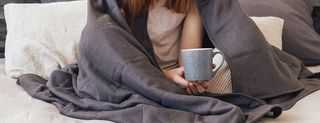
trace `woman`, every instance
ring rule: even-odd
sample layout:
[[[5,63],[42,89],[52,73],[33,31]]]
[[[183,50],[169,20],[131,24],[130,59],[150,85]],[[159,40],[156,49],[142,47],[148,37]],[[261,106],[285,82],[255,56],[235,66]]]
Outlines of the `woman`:
[[[18,83],[24,87],[32,96],[56,104],[62,113],[74,117],[112,120],[116,122],[189,122],[226,122],[230,123],[249,122],[255,122],[264,116],[277,117],[281,114],[282,108],[287,109],[291,108],[295,102],[320,87],[319,74],[311,74],[298,59],[268,45],[256,26],[242,10],[237,0],[198,0],[197,4],[207,32],[213,44],[224,52],[226,60],[233,73],[233,94],[215,95],[211,93],[205,93],[201,96],[190,96],[182,89],[176,86],[165,77],[159,69],[155,59],[149,51],[149,46],[142,47],[144,40],[135,40],[140,38],[131,34],[137,34],[133,25],[135,19],[142,19],[137,15],[144,10],[149,10],[149,22],[144,21],[136,21],[148,23],[148,32],[150,36],[161,67],[166,76],[171,79],[177,84],[193,94],[203,92],[207,85],[194,85],[183,78],[183,70],[178,53],[180,49],[200,47],[202,31],[200,19],[194,1],[176,0],[160,1],[140,0],[121,0],[122,15],[116,0],[90,0],[91,4],[88,9],[88,22],[82,33],[80,44],[78,65],[71,65],[52,73],[50,80],[46,81],[40,77],[28,74],[19,78]],[[170,52],[172,48],[173,56],[161,54],[162,50]],[[145,36],[146,30],[138,30],[138,32]],[[133,27],[131,33],[127,22]],[[176,21],[166,21],[165,17]],[[153,16],[163,12],[164,15]],[[170,56],[170,60],[166,60],[166,56]],[[169,32],[167,27],[173,27]],[[167,38],[176,40],[163,40]],[[125,16],[127,21],[121,16]],[[272,104],[280,104],[281,106]],[[159,22],[153,21],[162,20]]]
[[[160,66],[166,77],[172,80],[176,84],[180,87],[186,89],[189,94],[198,94],[204,92],[209,86],[209,81],[199,83],[198,85],[197,82],[189,82],[185,80],[183,76],[184,70],[182,65],[182,61],[179,51],[183,49],[200,48],[202,43],[203,28],[200,16],[199,16],[195,0],[124,0],[121,4],[122,12],[126,19],[128,23],[132,26],[136,16],[142,11],[146,9],[149,13],[148,22],[148,33],[150,37],[156,56],[158,62]]]

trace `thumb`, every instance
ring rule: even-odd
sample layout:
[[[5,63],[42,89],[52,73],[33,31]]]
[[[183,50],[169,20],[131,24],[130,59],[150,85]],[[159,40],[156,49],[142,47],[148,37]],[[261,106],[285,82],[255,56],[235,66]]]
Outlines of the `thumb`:
[[[180,67],[176,69],[177,74],[181,76],[182,77],[184,77],[184,68],[182,67]]]
[[[191,83],[185,80],[183,77],[179,76],[175,76],[174,78],[173,76],[173,82],[174,80],[176,84],[183,88],[187,88]]]
[[[176,70],[177,75],[173,77],[173,80],[180,86],[184,88],[187,88],[190,83],[191,85],[191,83],[185,80],[184,77],[184,68],[182,67],[178,68]]]

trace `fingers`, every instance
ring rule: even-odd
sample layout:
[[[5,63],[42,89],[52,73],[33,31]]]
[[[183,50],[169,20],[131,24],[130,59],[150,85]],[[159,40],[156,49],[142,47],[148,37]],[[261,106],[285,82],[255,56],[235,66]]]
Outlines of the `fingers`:
[[[195,95],[199,95],[200,93],[195,85],[191,83],[188,87],[191,91],[192,94]]]
[[[206,88],[202,87],[202,85],[198,83],[194,83],[194,84],[196,88],[199,93],[202,93],[206,91]]]
[[[205,81],[203,82],[198,83],[202,86],[200,87],[203,87],[204,89],[208,89],[209,85],[209,81]]]
[[[175,76],[174,78],[173,76],[173,81],[180,87],[185,89],[186,88],[187,88],[190,83],[191,82],[186,81],[185,79],[180,76]]]
[[[212,69],[213,69],[217,66],[214,64],[211,65]]]
[[[187,93],[191,95],[193,95],[193,93],[192,93],[190,88],[188,86],[187,91]]]
[[[202,85],[195,82],[190,84],[189,85],[187,89],[187,92],[190,94],[194,95],[198,95],[205,92],[207,90],[203,87],[202,86]]]
[[[184,68],[182,67],[176,69],[178,75],[181,75],[179,76],[184,77]]]
[[[208,81],[191,82],[188,81],[184,79],[184,68],[182,67],[178,68],[173,70],[175,71],[167,72],[168,75],[171,75],[171,77],[170,76],[167,78],[170,78],[175,82],[175,84],[182,88],[187,90],[187,94],[188,93],[192,95],[198,95],[206,91],[206,90],[209,86],[208,85]],[[214,63],[213,66],[214,67],[215,67]]]
[[[173,69],[165,72],[165,74],[167,77],[168,78],[172,80],[175,84],[181,88],[185,89],[186,88],[189,86],[187,85],[191,83],[185,80],[183,74],[184,76],[184,70],[181,66],[180,68]]]

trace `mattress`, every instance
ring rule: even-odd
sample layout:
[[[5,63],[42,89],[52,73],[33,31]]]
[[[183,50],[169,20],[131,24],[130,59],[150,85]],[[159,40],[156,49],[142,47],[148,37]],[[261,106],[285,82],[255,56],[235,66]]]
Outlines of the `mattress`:
[[[20,86],[16,85],[16,80],[12,79],[5,75],[4,66],[4,59],[0,59],[0,112],[0,123],[21,123],[19,122],[28,123],[111,123],[110,121],[94,120],[84,120],[76,119],[64,116],[60,114],[58,110],[54,106],[50,104],[33,98],[28,95]],[[297,103],[294,107],[289,110],[284,112],[279,118],[275,119],[270,119],[266,118],[259,122],[262,123],[320,123],[320,97],[320,90],[311,94],[299,101]],[[320,72],[320,66],[308,68],[314,72]]]

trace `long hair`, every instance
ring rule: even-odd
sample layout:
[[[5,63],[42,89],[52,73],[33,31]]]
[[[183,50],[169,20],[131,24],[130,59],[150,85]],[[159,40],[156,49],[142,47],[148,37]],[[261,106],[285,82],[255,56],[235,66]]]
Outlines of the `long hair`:
[[[120,4],[120,8],[124,10],[125,17],[127,22],[132,26],[133,23],[136,17],[137,16],[138,16],[141,11],[148,11],[148,9],[152,6],[155,1],[156,0],[121,0]],[[186,14],[189,8],[190,0],[166,0],[166,3],[163,5],[167,8],[177,13],[182,13]]]

